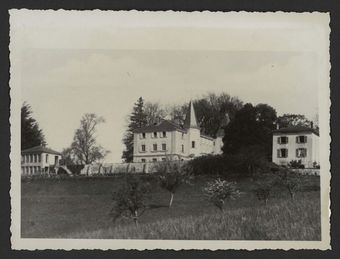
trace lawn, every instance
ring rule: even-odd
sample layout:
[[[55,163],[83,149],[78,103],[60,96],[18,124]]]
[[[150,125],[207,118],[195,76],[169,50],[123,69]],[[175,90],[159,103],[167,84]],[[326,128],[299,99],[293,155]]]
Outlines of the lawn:
[[[266,205],[257,199],[252,191],[256,182],[246,179],[237,181],[237,185],[243,194],[239,199],[229,201],[223,214],[206,200],[201,190],[208,180],[207,177],[198,177],[189,185],[181,186],[176,195],[171,209],[166,207],[169,200],[169,194],[154,183],[151,203],[160,207],[149,210],[141,217],[139,227],[135,227],[131,221],[123,220],[114,223],[109,214],[112,207],[112,194],[122,182],[122,177],[51,179],[35,179],[31,181],[22,181],[22,216],[21,233],[23,238],[127,238],[150,239],[202,239],[255,240],[320,240],[320,202],[319,177],[306,175],[302,190],[298,192],[293,202],[285,189],[276,190]]]

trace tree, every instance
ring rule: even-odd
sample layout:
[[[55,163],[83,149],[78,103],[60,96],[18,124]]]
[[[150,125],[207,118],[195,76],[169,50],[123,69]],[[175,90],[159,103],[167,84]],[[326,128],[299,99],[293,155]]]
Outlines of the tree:
[[[275,127],[276,115],[276,111],[268,105],[260,104],[254,107],[252,104],[248,103],[241,109],[235,113],[235,117],[231,121],[225,128],[225,135],[223,139],[224,145],[222,149],[225,154],[234,154],[241,150],[240,149],[252,146],[262,146],[269,160],[272,152],[272,131]]]
[[[207,186],[203,189],[203,191],[210,202],[211,202],[219,209],[223,212],[224,206],[227,199],[235,199],[239,197],[241,193],[240,192],[236,187],[236,184],[232,182],[228,182],[219,178],[218,179],[208,182]]]
[[[21,149],[25,149],[40,145],[45,146],[46,144],[45,138],[43,133],[41,129],[39,127],[38,123],[32,116],[32,110],[29,104],[25,102],[24,102],[21,108]]]
[[[161,107],[159,103],[155,103],[147,102],[145,104],[144,112],[146,116],[146,124],[148,125],[159,122],[160,120],[165,118],[167,115],[167,114],[166,110]]]
[[[135,104],[133,108],[133,111],[129,118],[129,123],[127,131],[123,139],[123,142],[125,146],[125,150],[123,151],[122,158],[123,158],[125,162],[132,162],[133,160],[133,133],[135,129],[140,128],[146,125],[147,125],[147,117],[144,108],[144,101],[142,97],[140,97]]]
[[[132,219],[137,227],[139,219],[149,207],[148,202],[151,198],[150,191],[151,191],[149,183],[143,181],[135,175],[127,175],[124,183],[113,195],[114,206],[111,211],[111,215],[114,221],[119,218]]]
[[[311,121],[307,119],[304,115],[298,114],[285,114],[281,116],[280,115],[277,119],[277,122],[280,128],[283,128],[291,126],[303,126],[310,127],[311,125]]]
[[[67,165],[72,165],[76,164],[75,154],[74,153],[72,148],[70,147],[66,147],[68,148],[64,148],[61,153],[62,153],[62,158],[60,162],[60,164]]]
[[[170,193],[169,208],[171,208],[173,202],[174,196],[177,190],[182,184],[191,182],[190,181],[191,177],[188,170],[187,169],[185,164],[184,164],[179,160],[173,160],[169,159],[166,155],[166,161],[158,165],[159,179],[159,181],[160,187],[166,190]]]
[[[95,114],[91,113],[86,113],[82,118],[80,122],[80,127],[76,131],[71,145],[71,149],[76,161],[82,164],[89,164],[104,158],[107,155],[108,151],[104,149],[104,148],[97,144],[96,137],[96,132],[98,124],[105,122],[104,117],[99,117]]]
[[[226,93],[222,93],[219,95],[212,93],[208,93],[208,94],[197,100],[194,103],[196,114],[197,119],[201,127],[202,133],[214,137],[220,128],[226,126],[222,124],[224,124],[227,116],[232,119],[237,111],[242,108],[243,104],[237,97],[232,97]]]

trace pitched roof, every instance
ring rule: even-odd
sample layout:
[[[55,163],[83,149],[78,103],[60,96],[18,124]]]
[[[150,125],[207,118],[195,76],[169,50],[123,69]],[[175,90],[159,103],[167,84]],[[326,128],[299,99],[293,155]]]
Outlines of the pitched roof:
[[[198,125],[196,116],[193,104],[191,101],[189,104],[189,109],[187,111],[184,123],[184,127],[185,129],[192,128],[198,128],[199,130],[199,125]]]
[[[135,129],[133,132],[136,133],[146,133],[151,132],[168,131],[174,131],[176,130],[184,132],[186,131],[179,125],[171,121],[167,120],[162,120],[160,123],[156,124],[148,125],[144,127]]]
[[[62,155],[61,153],[46,147],[42,146],[34,146],[36,147],[29,148],[21,151],[22,154],[33,153],[47,153],[51,154]]]
[[[304,126],[289,126],[291,127],[282,128],[274,130],[273,129],[273,133],[297,133],[304,132],[313,133],[319,136],[319,131],[317,129]]]

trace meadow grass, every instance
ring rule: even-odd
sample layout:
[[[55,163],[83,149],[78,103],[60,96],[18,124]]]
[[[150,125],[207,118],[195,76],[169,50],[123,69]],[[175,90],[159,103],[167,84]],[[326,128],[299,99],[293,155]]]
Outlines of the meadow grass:
[[[112,207],[112,193],[121,184],[122,178],[114,178],[91,179],[92,178],[55,180],[47,179],[35,180],[31,182],[22,182],[22,237],[69,238],[154,239],[181,239],[242,240],[320,240],[320,204],[319,177],[307,176],[302,191],[296,195],[296,199],[292,201],[285,189],[277,189],[270,199],[267,205],[257,200],[252,191],[255,182],[245,179],[237,182],[238,188],[244,193],[239,199],[227,202],[225,209],[222,213],[207,201],[202,193],[202,188],[208,180],[206,177],[197,177],[191,185],[182,186],[175,195],[172,209],[166,208],[169,198],[169,194],[154,184],[152,204],[159,208],[149,210],[141,217],[139,227],[134,226],[133,222],[128,220],[112,221],[109,214]]]

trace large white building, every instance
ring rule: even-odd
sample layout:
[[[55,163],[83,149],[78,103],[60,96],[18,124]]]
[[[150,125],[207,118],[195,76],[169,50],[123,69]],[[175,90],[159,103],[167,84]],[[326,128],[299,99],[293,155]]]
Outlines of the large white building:
[[[288,165],[291,161],[295,160],[296,161],[301,160],[301,163],[307,168],[313,168],[314,164],[319,164],[319,132],[312,127],[297,126],[293,127],[281,128],[273,131],[273,138],[272,161],[279,165]]]
[[[168,156],[172,159],[185,160],[195,157],[208,154],[218,154],[223,153],[221,149],[223,144],[222,140],[224,132],[223,129],[219,131],[216,138],[209,137],[201,134],[192,102],[190,102],[184,123],[182,126],[168,120],[162,120],[158,123],[139,128],[134,131],[133,162],[151,162],[164,161]]]

